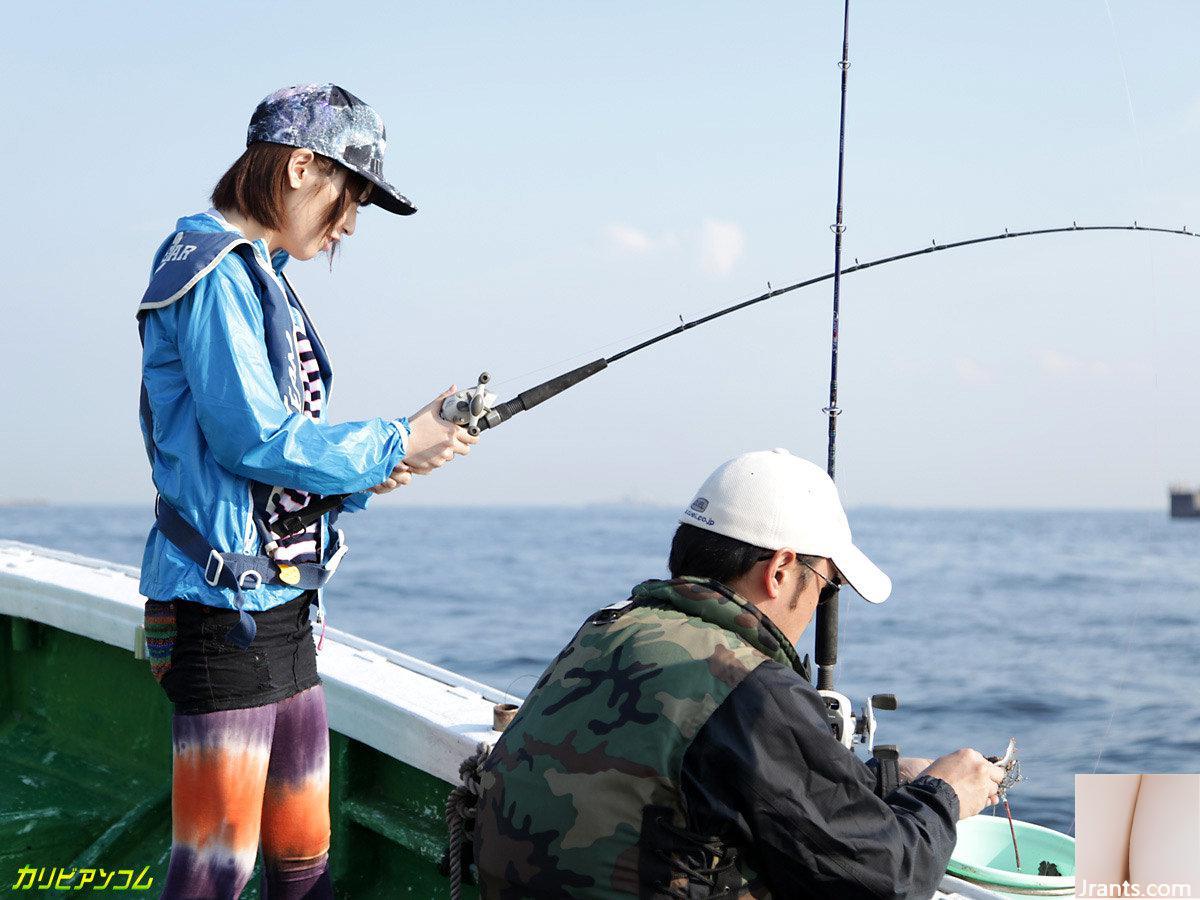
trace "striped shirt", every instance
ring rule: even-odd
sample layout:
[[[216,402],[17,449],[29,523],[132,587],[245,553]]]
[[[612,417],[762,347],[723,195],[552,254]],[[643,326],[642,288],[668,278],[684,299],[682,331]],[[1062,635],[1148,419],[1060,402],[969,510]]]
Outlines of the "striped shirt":
[[[276,562],[319,562],[319,521],[313,523],[303,530],[286,537],[275,535],[274,526],[281,516],[290,515],[305,508],[316,496],[304,491],[290,488],[274,487],[267,503],[267,526],[278,540],[279,548],[274,555]],[[324,386],[320,376],[319,367],[301,317],[293,309],[292,313],[295,330],[295,342],[298,351],[303,385],[303,414],[314,421],[320,420],[324,396]]]

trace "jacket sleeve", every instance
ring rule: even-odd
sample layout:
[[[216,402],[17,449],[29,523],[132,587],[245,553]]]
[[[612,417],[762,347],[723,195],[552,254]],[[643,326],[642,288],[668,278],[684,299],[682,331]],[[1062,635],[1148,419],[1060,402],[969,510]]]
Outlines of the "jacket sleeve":
[[[234,269],[236,261],[225,259],[178,303],[176,338],[183,369],[196,406],[200,426],[217,462],[229,471],[260,482],[321,494],[357,493],[382,482],[404,455],[406,431],[401,421],[378,419],[332,425],[317,422],[284,406],[273,376],[263,338],[263,312],[248,278]]]
[[[875,775],[850,751],[834,740],[824,718],[823,702],[812,686],[778,663],[768,661],[745,678],[703,726],[684,757],[680,779],[691,829],[722,836],[747,848],[747,859],[775,895],[851,898],[927,898],[933,894],[944,873],[955,843],[959,800],[951,787],[939,779],[923,776],[903,785],[882,799],[875,795]]]
[[[341,513],[346,514],[365,510],[368,506],[373,495],[368,492],[364,491],[351,494],[347,497],[342,506]]]

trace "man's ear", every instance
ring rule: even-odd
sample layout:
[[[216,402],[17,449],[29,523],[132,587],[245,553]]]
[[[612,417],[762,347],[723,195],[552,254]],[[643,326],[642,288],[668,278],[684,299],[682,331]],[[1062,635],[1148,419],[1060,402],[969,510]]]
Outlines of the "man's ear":
[[[764,588],[768,596],[772,599],[776,599],[779,595],[786,577],[785,568],[795,561],[796,555],[793,551],[786,548],[776,551],[773,557],[769,560],[764,572]]]
[[[315,154],[310,150],[303,148],[298,148],[292,152],[288,162],[288,174],[290,186],[295,189],[301,188],[306,177],[311,178],[315,170]]]

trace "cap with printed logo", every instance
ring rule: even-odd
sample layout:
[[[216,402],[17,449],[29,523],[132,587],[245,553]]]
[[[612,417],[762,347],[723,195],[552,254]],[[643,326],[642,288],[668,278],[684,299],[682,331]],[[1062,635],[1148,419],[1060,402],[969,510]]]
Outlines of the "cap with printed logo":
[[[747,453],[723,463],[706,480],[678,521],[772,551],[786,548],[802,554],[829,558],[848,584],[868,602],[881,603],[891,594],[891,580],[853,542],[849,524],[834,483],[823,469],[783,448]]]
[[[254,112],[248,129],[247,144],[265,142],[305,148],[332,159],[374,184],[368,202],[396,214],[411,215],[417,208],[382,176],[382,164],[386,141],[386,132],[382,118],[372,107],[337,85],[327,83],[301,85],[281,89],[263,99]]]

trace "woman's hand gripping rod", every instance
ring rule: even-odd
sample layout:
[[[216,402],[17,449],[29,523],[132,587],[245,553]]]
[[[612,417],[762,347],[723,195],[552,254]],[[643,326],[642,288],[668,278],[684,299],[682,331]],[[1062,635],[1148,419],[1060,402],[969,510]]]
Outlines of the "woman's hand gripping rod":
[[[482,430],[494,428],[521,412],[532,408],[606,368],[609,360],[599,359],[540,384],[503,403],[496,403],[496,396],[486,388],[492,377],[488,372],[481,373],[475,387],[459,392],[444,401],[440,414],[443,419],[465,427],[470,435],[478,435]],[[329,512],[340,510],[349,494],[325,496],[309,504],[304,510],[278,521],[272,529],[279,538],[299,532]]]

